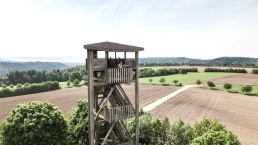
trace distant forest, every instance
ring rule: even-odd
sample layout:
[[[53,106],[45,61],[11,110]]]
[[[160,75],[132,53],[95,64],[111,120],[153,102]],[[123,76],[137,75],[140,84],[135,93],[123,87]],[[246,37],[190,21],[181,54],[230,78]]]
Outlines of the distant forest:
[[[71,67],[62,63],[56,62],[14,62],[4,61],[0,61],[0,77],[5,75],[13,71],[25,71],[29,70],[46,71],[54,71],[52,70],[57,69],[61,70]]]
[[[194,59],[183,57],[150,57],[148,58],[140,58],[140,66],[178,66],[182,65],[197,66],[218,66],[239,67],[249,67],[258,68],[258,58],[238,57],[222,57],[208,60],[198,59]],[[72,67],[63,63],[55,62],[16,62],[1,60],[0,58],[0,77],[4,77],[5,76],[11,72],[18,71],[26,71],[30,70],[43,71],[51,72],[54,70],[63,70]]]
[[[76,66],[78,67],[74,67],[62,70],[56,69],[55,69],[52,71],[39,71],[35,70],[19,71],[12,71],[9,73],[4,77],[0,77],[0,86],[4,84],[8,85],[13,84],[11,85],[15,85],[19,83],[23,84],[28,83],[39,83],[49,81],[54,81],[63,82],[65,81],[78,79],[80,81],[85,78],[87,74],[85,66]]]
[[[206,60],[198,59],[194,59],[183,57],[150,57],[148,58],[141,58],[140,61],[140,65],[143,66],[177,66],[181,65],[200,66],[220,66],[239,67],[252,67],[257,68],[258,66],[258,58],[240,57],[223,57],[212,59]]]

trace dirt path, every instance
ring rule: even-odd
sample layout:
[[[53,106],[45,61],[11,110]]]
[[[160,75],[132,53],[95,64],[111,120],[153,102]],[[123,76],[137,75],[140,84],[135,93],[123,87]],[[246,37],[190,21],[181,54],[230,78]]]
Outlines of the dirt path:
[[[170,99],[183,92],[190,88],[198,86],[196,85],[185,85],[185,86],[168,95],[163,97],[148,105],[144,107],[143,106],[143,111],[147,112],[152,110],[156,108],[158,106],[164,103]]]

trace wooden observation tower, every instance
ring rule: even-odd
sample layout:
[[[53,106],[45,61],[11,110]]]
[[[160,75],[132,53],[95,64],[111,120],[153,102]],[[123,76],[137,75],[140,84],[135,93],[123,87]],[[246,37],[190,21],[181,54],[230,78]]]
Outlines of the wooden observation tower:
[[[132,46],[110,42],[101,42],[92,44],[84,45],[84,48],[87,49],[87,60],[88,82],[88,91],[89,113],[89,145],[139,145],[139,84],[138,80],[139,74],[138,69],[139,51],[143,51],[145,49],[141,47]],[[127,95],[120,84],[124,83],[128,83],[133,81],[135,85],[135,100],[134,104],[130,101]],[[124,123],[122,121],[126,119],[135,117],[136,128],[135,133],[135,138],[132,138],[128,132]],[[134,53],[135,58],[127,58],[127,53]],[[99,52],[104,52],[105,58],[98,58]],[[122,58],[117,58],[117,52],[122,53],[124,57]],[[115,57],[113,58],[110,57],[110,53],[115,53]]]

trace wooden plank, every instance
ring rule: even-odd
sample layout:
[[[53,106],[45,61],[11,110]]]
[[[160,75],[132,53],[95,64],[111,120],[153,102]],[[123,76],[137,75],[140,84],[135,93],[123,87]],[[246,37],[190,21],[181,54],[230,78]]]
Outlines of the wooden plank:
[[[107,63],[106,59],[102,58],[96,58],[98,59],[93,59],[93,69],[94,71],[98,71],[105,70],[107,67]]]
[[[87,63],[88,77],[88,93],[89,109],[89,141],[90,145],[94,145],[95,143],[95,138],[94,133],[95,135],[94,125],[95,127],[94,122],[94,101],[93,96],[94,98],[93,79],[93,62],[92,64],[93,56],[93,52],[92,50],[88,50],[87,53],[87,61],[88,65]]]
[[[138,145],[139,145],[139,72],[138,67],[139,67],[138,63],[139,59],[139,53],[137,52],[135,52],[135,61],[136,65],[135,69],[136,69],[135,73],[136,77],[135,84],[135,108],[136,112],[135,115],[136,113],[135,119],[136,131],[136,135],[135,144]]]

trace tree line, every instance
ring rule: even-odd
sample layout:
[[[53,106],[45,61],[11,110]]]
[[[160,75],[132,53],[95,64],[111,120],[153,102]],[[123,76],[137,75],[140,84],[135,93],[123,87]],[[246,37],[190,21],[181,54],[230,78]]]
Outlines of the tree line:
[[[7,74],[6,77],[4,77],[0,78],[0,85],[7,84],[5,85],[9,85],[11,84],[15,85],[19,83],[23,84],[26,83],[39,83],[49,81],[56,81],[61,82],[68,81],[71,77],[73,82],[75,74],[76,76],[75,78],[81,81],[87,74],[85,66],[78,66],[72,68],[61,70],[57,69],[49,72],[47,71],[38,71],[34,70],[22,71],[13,71]],[[79,72],[79,76],[78,74]]]
[[[238,73],[246,73],[248,72],[244,69],[235,69],[231,68],[227,69],[219,68],[205,68],[204,72],[223,72]]]
[[[14,89],[6,88],[4,85],[3,87],[0,91],[0,98],[5,97],[16,96],[30,94],[44,92],[54,90],[60,89],[59,84],[57,81],[51,82],[53,81],[48,81],[38,84],[30,84],[26,83],[22,86],[21,84],[16,85],[16,88]]]
[[[172,69],[168,69],[164,68],[155,70],[151,68],[142,68],[144,69],[140,69],[140,73],[139,77],[142,78],[147,77],[162,76],[168,75],[181,74],[185,74],[189,72],[198,72],[198,69],[196,68],[184,68],[178,69],[174,68]]]
[[[178,66],[182,65],[197,66],[217,66],[236,67],[248,67],[257,68],[258,66],[258,58],[238,57],[223,57],[207,60],[200,59],[196,59],[181,57],[150,57],[148,58],[141,58],[140,61],[141,66]]]
[[[258,69],[253,69],[252,72],[254,74],[258,74]]]
[[[29,102],[19,105],[11,111],[10,115],[7,118],[0,126],[0,145],[35,145],[33,144],[41,145],[50,144],[55,145],[59,144],[64,145],[85,145],[89,144],[88,135],[88,130],[89,124],[88,119],[88,104],[86,100],[81,100],[77,102],[77,106],[68,117],[68,119],[65,119],[62,113],[58,108],[47,102]],[[225,129],[223,125],[216,120],[208,119],[206,118],[191,125],[184,122],[180,119],[172,123],[169,122],[168,118],[160,119],[153,117],[148,113],[140,112],[140,131],[139,142],[143,145],[204,145],[217,144],[240,145],[238,137],[231,132]],[[135,119],[126,120],[125,125],[133,138],[135,137],[134,130],[135,132]],[[105,137],[105,134],[99,134],[99,137]]]

